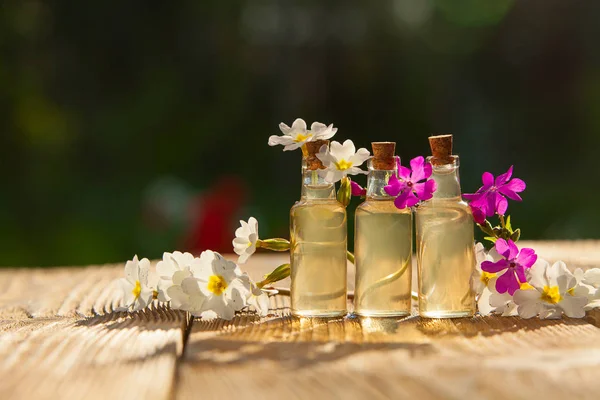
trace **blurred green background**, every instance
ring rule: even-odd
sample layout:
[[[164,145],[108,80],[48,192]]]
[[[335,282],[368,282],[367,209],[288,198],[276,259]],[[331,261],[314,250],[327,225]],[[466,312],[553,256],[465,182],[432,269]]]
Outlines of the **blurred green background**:
[[[477,190],[483,170],[499,174],[515,163],[515,174],[529,183],[522,203],[510,203],[513,224],[522,228],[526,239],[599,238],[598,171],[597,151],[600,145],[600,2],[569,0],[508,1],[451,0],[311,1],[258,0],[82,2],[17,0],[0,5],[0,133],[2,194],[0,198],[0,266],[70,265],[124,261],[135,254],[152,258],[175,249],[228,251],[239,218],[258,217],[261,237],[287,236],[288,210],[300,194],[300,153],[267,146],[268,136],[279,133],[278,122],[292,123],[296,116],[339,126],[338,142],[350,137],[359,147],[369,147],[370,141],[397,140],[398,154],[405,160],[429,152],[427,137],[430,133],[454,132],[456,153],[460,154],[463,192]]]

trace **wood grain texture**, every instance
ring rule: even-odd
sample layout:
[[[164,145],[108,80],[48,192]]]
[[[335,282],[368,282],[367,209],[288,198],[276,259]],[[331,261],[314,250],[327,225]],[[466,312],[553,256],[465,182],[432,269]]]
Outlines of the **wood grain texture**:
[[[73,317],[33,318],[22,320],[4,321],[0,328],[2,339],[0,343],[0,399],[54,399],[58,398],[75,399],[136,398],[166,399],[172,396],[176,364],[183,348],[183,335],[188,321],[185,313],[163,307],[155,307],[136,313],[115,313],[83,319]]]
[[[403,319],[352,318],[326,319],[300,319],[289,315],[289,296],[271,296],[271,315],[263,319],[247,312],[230,321],[189,320],[187,314],[156,305],[151,309],[135,313],[115,312],[122,302],[116,281],[123,273],[123,264],[80,268],[20,269],[0,269],[0,399],[38,398],[45,399],[146,398],[150,399],[195,398],[324,398],[515,399],[560,398],[597,399],[600,387],[600,311],[594,309],[582,320],[568,319],[558,321],[522,320],[518,318],[487,317],[453,320],[429,320],[414,316]],[[562,259],[572,268],[600,267],[600,241],[575,242],[521,242],[520,246],[534,247],[540,256],[550,261]],[[255,281],[290,258],[285,254],[256,254],[243,267]],[[349,287],[353,288],[354,268],[349,264]],[[289,287],[289,279],[277,285]]]

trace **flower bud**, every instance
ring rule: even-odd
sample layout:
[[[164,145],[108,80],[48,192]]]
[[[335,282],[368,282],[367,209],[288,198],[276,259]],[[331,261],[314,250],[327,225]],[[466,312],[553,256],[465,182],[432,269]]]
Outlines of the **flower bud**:
[[[258,247],[273,251],[285,251],[289,250],[290,246],[290,242],[288,240],[280,238],[276,238],[272,239],[259,240],[257,243],[257,247]]]
[[[257,287],[261,288],[266,285],[282,280],[290,276],[291,271],[289,262],[281,265],[271,272],[270,274],[266,275],[262,281],[257,283]]]
[[[351,188],[351,182],[350,178],[346,177],[345,177],[341,180],[341,184],[339,189],[337,193],[337,200],[345,207],[347,207],[350,202],[351,196],[352,195]]]

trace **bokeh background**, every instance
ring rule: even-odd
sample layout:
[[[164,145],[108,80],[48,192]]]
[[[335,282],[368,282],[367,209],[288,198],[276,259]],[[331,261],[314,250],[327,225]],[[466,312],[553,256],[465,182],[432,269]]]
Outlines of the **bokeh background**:
[[[522,203],[510,202],[514,225],[521,227],[527,239],[599,238],[599,169],[597,156],[600,146],[600,2],[569,0],[442,0],[360,0],[134,1],[82,2],[14,0],[0,4],[0,178],[0,266],[70,265],[124,261],[135,254],[153,258],[173,249],[228,251],[239,218],[258,217],[261,237],[288,236],[288,211],[300,194],[300,153],[267,146],[268,135],[277,134],[279,121],[291,124],[295,117],[335,124],[339,129],[336,140],[351,139],[360,147],[368,147],[371,141],[394,140],[403,160],[429,152],[427,137],[430,133],[454,132],[456,153],[460,154],[463,192],[476,191],[483,170],[499,174],[515,163],[515,174],[529,183]]]

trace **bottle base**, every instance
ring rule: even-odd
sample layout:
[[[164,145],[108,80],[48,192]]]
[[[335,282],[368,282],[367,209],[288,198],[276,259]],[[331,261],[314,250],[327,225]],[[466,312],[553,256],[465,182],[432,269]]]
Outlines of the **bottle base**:
[[[466,318],[473,317],[475,312],[473,310],[461,311],[440,311],[437,310],[433,311],[419,311],[419,316],[426,318],[438,319],[453,318]]]
[[[354,314],[358,316],[365,317],[405,317],[411,315],[410,311],[404,311],[392,310],[388,311],[370,310],[354,310]]]
[[[325,311],[313,310],[292,310],[291,313],[293,316],[302,317],[319,317],[323,318],[342,317],[347,315],[347,310],[332,310],[334,311],[329,310]]]

